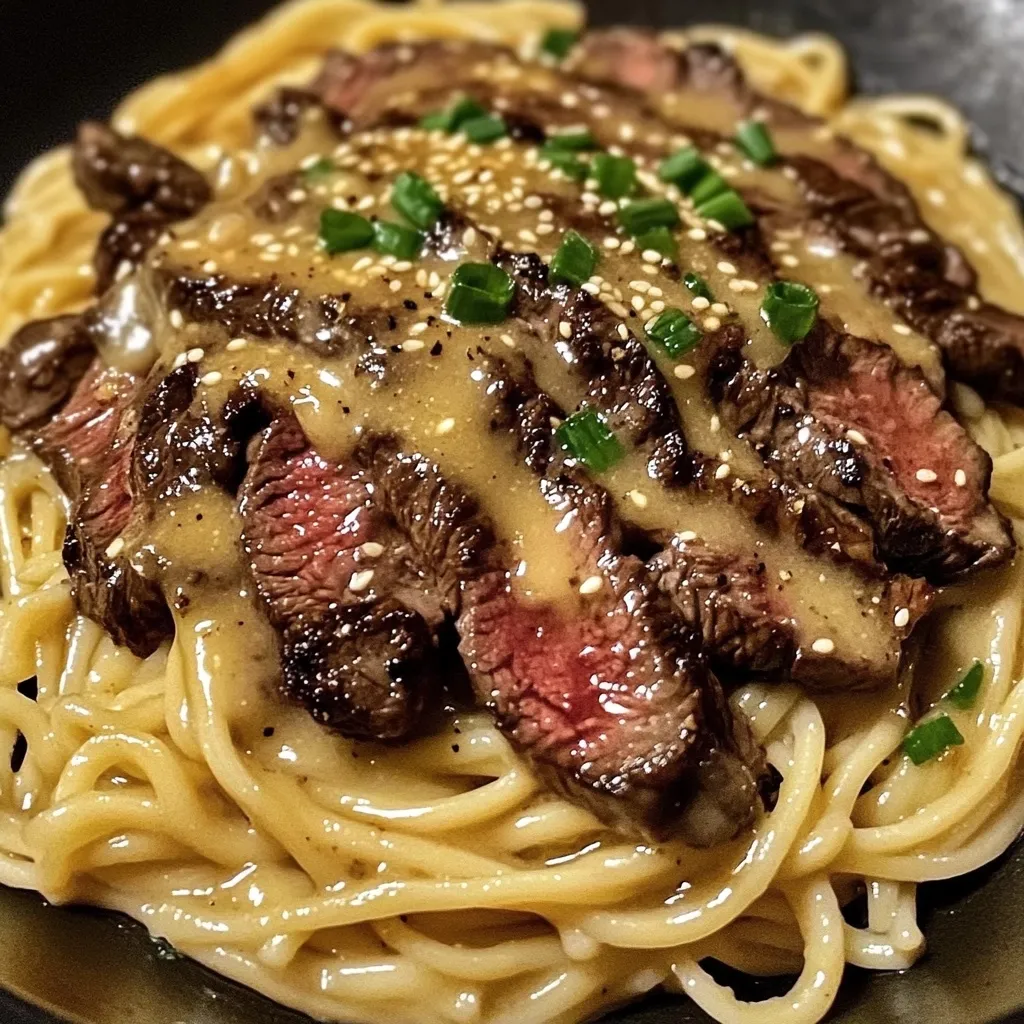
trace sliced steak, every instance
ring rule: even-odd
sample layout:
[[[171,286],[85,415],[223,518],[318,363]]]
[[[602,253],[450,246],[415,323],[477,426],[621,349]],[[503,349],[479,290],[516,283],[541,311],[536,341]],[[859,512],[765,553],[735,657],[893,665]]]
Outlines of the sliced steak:
[[[925,576],[935,583],[947,582],[967,570],[1004,562],[1015,547],[1006,521],[986,500],[992,461],[942,406],[919,372],[901,365],[888,348],[837,332],[821,321],[777,369],[757,370],[742,356],[742,334],[732,331],[734,344],[721,346],[712,365],[712,391],[731,427],[753,444],[767,465],[785,479],[795,481],[829,496],[866,520],[874,531],[878,557],[893,570]]]
[[[81,315],[66,315],[44,320],[30,322],[18,330],[0,351],[0,422],[15,431],[41,426],[63,407],[87,371],[95,356],[95,349],[84,320]]]
[[[358,465],[335,465],[322,458],[310,445],[297,421],[289,416],[274,421],[264,432],[242,488],[243,545],[259,595],[282,640],[282,688],[286,695],[304,705],[317,720],[351,738],[385,740],[405,739],[418,729],[428,698],[438,690],[433,629],[441,620],[441,604],[408,563],[408,544],[374,500],[371,479]]]
[[[430,461],[392,440],[375,445],[369,465],[376,486],[375,495],[397,519],[405,516],[416,547],[426,545],[425,563],[435,562],[440,592],[459,596],[458,628],[462,653],[481,701],[494,710],[500,726],[559,789],[591,806],[605,821],[658,838],[681,834],[701,846],[731,836],[752,818],[756,776],[744,758],[748,737],[736,734],[717,683],[709,677],[698,653],[696,634],[677,621],[640,560],[619,554],[620,530],[608,495],[564,459],[551,424],[561,411],[528,382],[512,380],[505,366],[480,354],[472,365],[495,432],[505,437],[535,474],[542,495],[553,508],[574,511],[572,528],[558,537],[574,551],[580,579],[598,578],[603,585],[574,612],[519,597],[501,547],[488,542],[491,530],[480,522],[475,504]]]
[[[101,236],[95,256],[98,294],[105,292],[123,269],[137,265],[169,224],[190,217],[210,200],[212,192],[204,176],[189,164],[162,148],[140,138],[121,135],[108,126],[95,122],[86,122],[80,128],[72,154],[72,166],[75,182],[92,208],[110,213],[114,219]]]
[[[115,641],[141,657],[149,656],[174,629],[159,585],[136,571],[123,551],[122,535],[131,520],[133,505],[129,479],[136,420],[133,404],[137,399],[141,382],[132,375],[105,368],[97,361],[85,376],[64,409],[38,433],[37,448],[72,501],[72,511],[64,546],[64,562],[68,569],[76,602],[82,613],[102,624]]]

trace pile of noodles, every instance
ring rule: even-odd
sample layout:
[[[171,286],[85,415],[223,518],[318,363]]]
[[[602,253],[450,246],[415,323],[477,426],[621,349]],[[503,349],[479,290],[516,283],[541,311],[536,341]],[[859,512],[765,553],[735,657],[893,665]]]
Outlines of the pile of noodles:
[[[777,805],[750,834],[712,851],[638,847],[604,830],[588,813],[547,793],[485,715],[466,714],[446,732],[400,749],[355,748],[269,696],[247,694],[226,653],[192,627],[142,662],[75,612],[60,557],[67,502],[39,461],[4,437],[0,484],[0,749],[11,751],[20,732],[28,749],[17,770],[0,757],[0,883],[126,911],[190,956],[284,1003],[328,1019],[377,1022],[576,1022],[661,984],[686,993],[720,1021],[771,1021],[813,1022],[825,1015],[848,963],[870,968],[908,968],[924,949],[914,910],[917,883],[970,872],[1005,851],[1024,825],[1018,752],[1024,727],[1024,683],[1018,682],[1022,589],[1017,565],[973,583],[932,617],[924,650],[890,693],[814,699],[789,685],[746,687],[733,697],[784,779]],[[583,14],[576,6],[543,2],[378,5],[354,0],[303,0],[282,7],[198,69],[153,81],[121,104],[114,124],[173,149],[226,184],[258,170],[249,110],[277,84],[308,82],[329,44],[358,51],[395,38],[475,36],[530,46],[547,26],[576,26]],[[964,122],[954,110],[929,97],[848,100],[844,55],[834,40],[814,35],[782,41],[707,25],[675,36],[718,41],[733,51],[758,87],[825,118],[869,149],[912,188],[929,223],[962,247],[977,266],[985,296],[1018,310],[1024,305],[1024,234],[1012,204],[966,151]],[[71,180],[67,150],[41,156],[23,175],[10,199],[0,243],[0,337],[29,320],[83,307],[92,293],[91,254],[103,219],[86,209]],[[919,768],[900,754],[911,696],[920,708],[949,688],[976,657],[986,664],[983,690],[973,710],[952,713],[967,742]],[[995,460],[993,496],[1007,514],[1024,517],[1024,434],[1020,412],[990,405],[958,385],[955,408]],[[698,965],[707,956],[752,973],[798,976],[783,1000],[744,1004]],[[274,741],[244,742],[253,701],[276,727]],[[846,924],[839,909],[862,890],[867,893],[867,927]],[[17,688],[35,676],[36,700]]]

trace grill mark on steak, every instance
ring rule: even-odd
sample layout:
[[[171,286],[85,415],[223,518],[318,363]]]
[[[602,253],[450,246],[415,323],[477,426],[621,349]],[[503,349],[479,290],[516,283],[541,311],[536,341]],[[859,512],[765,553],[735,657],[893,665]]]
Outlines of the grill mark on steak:
[[[1002,563],[1013,553],[1013,542],[1007,522],[986,500],[992,461],[942,406],[919,372],[901,365],[889,349],[836,331],[822,321],[779,367],[757,371],[741,354],[742,337],[737,332],[721,331],[711,367],[711,390],[731,428],[751,442],[767,465],[782,476],[832,498],[872,524],[878,557],[893,570],[925,576],[934,583],[947,582],[969,569]]]
[[[72,168],[75,182],[91,208],[112,214],[113,220],[100,237],[94,259],[98,294],[105,292],[125,266],[136,266],[170,223],[190,217],[210,200],[212,192],[204,176],[189,164],[164,149],[138,137],[127,137],[98,122],[86,122],[80,128],[72,153]]]
[[[474,364],[495,432],[506,437],[537,477],[541,493],[553,508],[576,511],[575,525],[561,540],[576,552],[581,579],[596,574],[604,585],[582,613],[569,616],[550,606],[525,602],[514,594],[502,551],[486,542],[490,531],[475,520],[475,504],[429,460],[405,449],[394,439],[375,444],[370,463],[380,500],[395,517],[433,505],[432,528],[418,531],[428,565],[441,553],[442,592],[460,595],[458,626],[462,652],[480,699],[494,710],[499,725],[561,791],[587,802],[604,820],[663,838],[681,832],[691,842],[705,844],[730,836],[751,820],[756,780],[739,752],[746,739],[735,736],[717,683],[706,674],[692,631],[678,623],[639,560],[619,554],[620,530],[608,495],[564,459],[550,425],[561,410],[528,382],[512,380],[503,364],[480,353]]]
[[[130,470],[136,423],[133,405],[139,394],[140,381],[132,375],[105,368],[96,360],[63,410],[40,431],[35,447],[73,503],[63,552],[78,610],[101,624],[118,644],[124,645],[141,658],[150,655],[172,631],[170,614],[157,584],[139,573],[130,563],[127,555],[110,547],[128,527],[134,504],[130,487]]]
[[[84,319],[81,315],[73,314],[27,323],[17,331],[0,351],[0,422],[15,431],[41,426],[64,406],[92,363],[95,349]]]
[[[310,445],[297,421],[289,415],[275,419],[263,433],[241,490],[242,541],[259,597],[281,638],[282,691],[305,707],[316,720],[355,739],[398,740],[412,735],[421,724],[427,700],[439,690],[433,632],[442,619],[440,602],[409,563],[409,545],[373,498],[373,482],[357,462],[338,466],[321,457]]]

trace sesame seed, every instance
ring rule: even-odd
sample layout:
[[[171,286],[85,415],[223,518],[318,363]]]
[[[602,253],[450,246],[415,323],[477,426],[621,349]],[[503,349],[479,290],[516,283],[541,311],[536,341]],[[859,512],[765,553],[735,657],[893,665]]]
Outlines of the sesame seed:
[[[374,570],[363,570],[353,573],[350,579],[348,590],[355,592],[360,592],[368,588],[374,576]]]
[[[893,620],[896,627],[901,629],[905,627],[909,624],[910,616],[909,608],[899,608],[896,612]]]
[[[680,532],[677,536],[678,540],[685,543],[693,541],[697,539],[697,534],[693,531],[688,530]]]
[[[543,204],[543,200],[538,195],[531,195],[526,197],[523,201],[525,207],[531,209],[539,209]]]
[[[619,239],[613,236],[609,236],[604,239],[603,244],[605,248],[613,250],[619,248],[620,244],[621,244]]]
[[[518,232],[519,239],[529,244],[535,244],[537,241],[537,237],[535,233],[527,229],[523,229]]]
[[[784,254],[780,259],[780,261],[784,266],[792,268],[797,267],[800,262],[798,258],[791,254]]]
[[[536,232],[537,235],[546,235],[554,233],[555,229],[555,225],[548,223],[542,223],[537,225]]]
[[[364,256],[357,261],[353,266],[353,271],[360,272],[369,268],[373,263],[373,259],[368,256]]]
[[[696,371],[694,366],[687,364],[678,364],[674,369],[674,375],[678,378],[685,380],[694,376]]]
[[[175,309],[170,312],[169,319],[171,326],[176,329],[181,329],[184,323],[184,318],[182,314],[179,310]]]
[[[209,259],[202,264],[202,268],[205,273],[214,274],[218,269],[218,265],[216,261]]]
[[[625,341],[629,339],[629,333],[628,329],[625,324],[620,323],[617,326],[616,330],[621,340]]]
[[[570,339],[572,336],[572,327],[567,321],[561,321],[558,328],[560,336],[564,339]]]
[[[427,330],[428,326],[426,322],[416,322],[409,329],[409,333],[412,335],[419,335],[423,333]]]
[[[611,302],[607,304],[609,309],[618,316],[624,319],[629,316],[629,311],[621,302]]]
[[[817,653],[822,654],[829,654],[834,651],[835,645],[831,639],[827,638],[817,638],[812,644],[812,650]]]
[[[512,336],[507,333],[500,335],[500,339],[508,348],[513,349],[516,347],[515,342]]]
[[[648,504],[648,498],[644,493],[638,490],[631,490],[627,495],[634,504],[641,508],[645,508]]]
[[[937,481],[937,475],[935,471],[925,468],[917,470],[916,475],[917,480],[924,483],[931,483]]]
[[[778,575],[781,581],[786,582],[790,581],[793,575],[791,571],[783,569],[779,571]]]
[[[239,337],[230,340],[225,348],[229,351],[240,351],[247,347],[248,341],[244,338]]]
[[[122,552],[125,546],[125,540],[121,537],[117,537],[108,545],[105,551],[105,555],[109,558],[114,558]]]
[[[636,311],[641,311],[646,305],[644,298],[639,295],[635,295],[631,301],[631,304]]]
[[[383,554],[385,548],[380,543],[372,541],[364,542],[360,547],[360,551],[368,557],[375,558]]]
[[[580,594],[587,595],[591,595],[596,593],[602,589],[603,581],[600,576],[590,576],[580,584],[579,589]]]
[[[412,263],[409,261],[403,260],[395,262],[392,266],[392,268],[395,272],[402,273],[406,272],[412,269]]]
[[[389,289],[393,292],[398,292],[402,287],[402,282],[397,279],[393,279],[389,284]]]
[[[176,356],[172,364],[172,369],[177,369],[185,365],[187,361],[186,353],[181,353]]]
[[[223,375],[218,371],[210,371],[202,376],[200,379],[202,384],[206,386],[212,386],[218,384],[223,379]]]
[[[192,363],[198,363],[204,358],[205,352],[203,348],[192,348],[186,352],[186,361]]]
[[[811,433],[809,427],[805,426],[798,429],[797,439],[799,444],[805,444],[809,441]]]
[[[588,281],[582,285],[583,290],[592,295],[597,295],[600,293],[600,289],[598,285]]]
[[[720,429],[720,420],[717,414],[713,414],[710,418],[709,423],[710,428],[712,432],[718,432]]]
[[[892,328],[895,333],[906,336],[910,335],[912,332],[910,327],[904,324],[897,323],[892,325]]]
[[[611,200],[604,201],[598,208],[598,213],[604,216],[609,216],[617,211],[618,207],[617,203]]]
[[[420,351],[425,347],[425,343],[419,339],[409,339],[401,343],[403,351],[410,352]]]
[[[954,480],[957,487],[964,487],[967,482],[967,475],[963,469],[957,469],[954,475]]]
[[[708,331],[716,331],[721,327],[721,323],[720,319],[714,316],[708,316],[703,321],[703,327]]]
[[[689,238],[696,241],[704,241],[707,237],[707,233],[704,228],[694,227],[687,232]]]
[[[857,444],[866,445],[867,443],[867,439],[861,432],[852,428],[846,431],[846,437]]]
[[[718,316],[725,316],[729,314],[729,308],[726,304],[719,302],[713,302],[710,308],[712,313]]]
[[[435,433],[438,435],[442,435],[451,431],[455,426],[456,420],[449,416],[440,422],[435,429]]]
[[[732,275],[737,273],[737,269],[731,262],[725,261],[719,261],[716,268],[723,274]]]
[[[651,249],[647,249],[642,252],[641,257],[644,262],[650,264],[660,264],[663,257],[658,251]]]
[[[731,471],[730,467],[727,463],[723,463],[716,468],[715,476],[716,480],[724,480],[729,476]]]
[[[702,311],[709,308],[711,304],[707,298],[703,296],[697,296],[692,300],[691,305],[695,310]]]
[[[652,286],[649,282],[642,280],[634,280],[629,282],[629,287],[634,290],[643,293],[649,292]]]

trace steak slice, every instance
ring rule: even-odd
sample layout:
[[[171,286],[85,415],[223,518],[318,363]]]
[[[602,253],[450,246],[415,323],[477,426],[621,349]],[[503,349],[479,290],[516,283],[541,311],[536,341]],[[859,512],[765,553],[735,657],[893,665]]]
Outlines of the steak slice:
[[[726,328],[720,334],[711,370],[712,389],[724,417],[738,434],[749,439],[768,466],[784,478],[829,496],[866,520],[873,529],[878,557],[894,571],[922,575],[936,583],[946,583],[968,570],[1003,563],[1015,546],[1007,522],[986,500],[992,461],[946,410],[918,371],[901,365],[890,349],[836,331],[821,321],[778,367],[758,371],[742,354],[743,332]]]
[[[607,822],[657,838],[680,835],[702,846],[729,837],[751,820],[756,787],[749,738],[732,722],[717,682],[708,674],[700,656],[696,634],[677,620],[641,561],[620,553],[620,528],[609,496],[564,458],[551,424],[562,412],[528,381],[513,379],[504,365],[480,352],[472,365],[496,435],[504,436],[535,475],[540,492],[553,510],[573,511],[571,528],[555,536],[573,551],[580,579],[601,583],[595,593],[589,585],[577,609],[528,600],[518,594],[501,546],[489,542],[490,528],[481,523],[474,502],[432,462],[390,438],[373,445],[368,462],[379,502],[396,517],[416,517],[409,535],[439,576],[438,591],[459,596],[457,624],[463,656],[480,700],[493,710],[500,727],[558,789],[585,803]]]
[[[41,426],[64,406],[92,363],[96,351],[83,318],[79,315],[67,315],[45,320],[31,322],[20,328],[0,351],[0,422],[15,431]]]
[[[888,612],[885,638],[871,658],[861,648],[843,655],[837,647],[822,655],[814,649],[820,634],[794,592],[815,589],[823,567],[816,561],[796,556],[796,542],[832,561],[848,549],[858,550],[871,530],[818,489],[793,475],[791,494],[773,469],[740,483],[733,478],[718,479],[718,461],[687,450],[675,397],[647,350],[631,333],[615,330],[619,321],[603,304],[581,289],[549,284],[546,266],[534,255],[505,253],[496,258],[519,284],[516,313],[531,326],[539,343],[559,352],[561,370],[578,376],[586,389],[585,404],[602,412],[611,427],[645,455],[648,476],[670,491],[681,487],[707,495],[722,506],[734,505],[751,524],[725,544],[700,536],[701,513],[683,501],[677,502],[676,534],[658,532],[656,539],[664,549],[649,565],[681,615],[702,633],[710,659],[721,673],[776,671],[823,688],[878,688],[896,679],[901,641],[930,605],[926,588],[886,582],[880,566],[872,560],[861,573],[846,565],[843,570],[848,587],[864,592],[859,602],[851,603],[851,615],[873,605]],[[774,549],[786,567],[768,576],[762,546]],[[910,591],[914,599],[908,604],[893,604]]]
[[[439,690],[433,632],[442,619],[441,603],[409,565],[409,545],[378,505],[369,476],[357,464],[339,465],[328,462],[312,448],[295,418],[287,416],[275,419],[263,433],[241,490],[242,541],[259,597],[281,638],[282,692],[306,707],[315,719],[349,737],[364,740],[399,740],[416,732],[429,697]]]
[[[174,631],[171,617],[159,586],[134,568],[125,552],[122,536],[132,516],[133,500],[129,482],[136,416],[133,404],[139,395],[140,381],[133,375],[105,368],[96,360],[63,410],[39,431],[36,447],[73,503],[65,540],[64,561],[71,578],[73,593],[80,612],[100,623],[117,643],[128,647],[136,656],[147,657]]]
[[[141,138],[121,135],[108,126],[97,122],[86,122],[80,127],[72,155],[72,168],[75,181],[91,208],[110,213],[114,219],[100,237],[94,259],[98,294],[105,292],[123,270],[137,265],[169,224],[190,217],[210,200],[212,192],[204,176],[189,164],[164,149]]]

